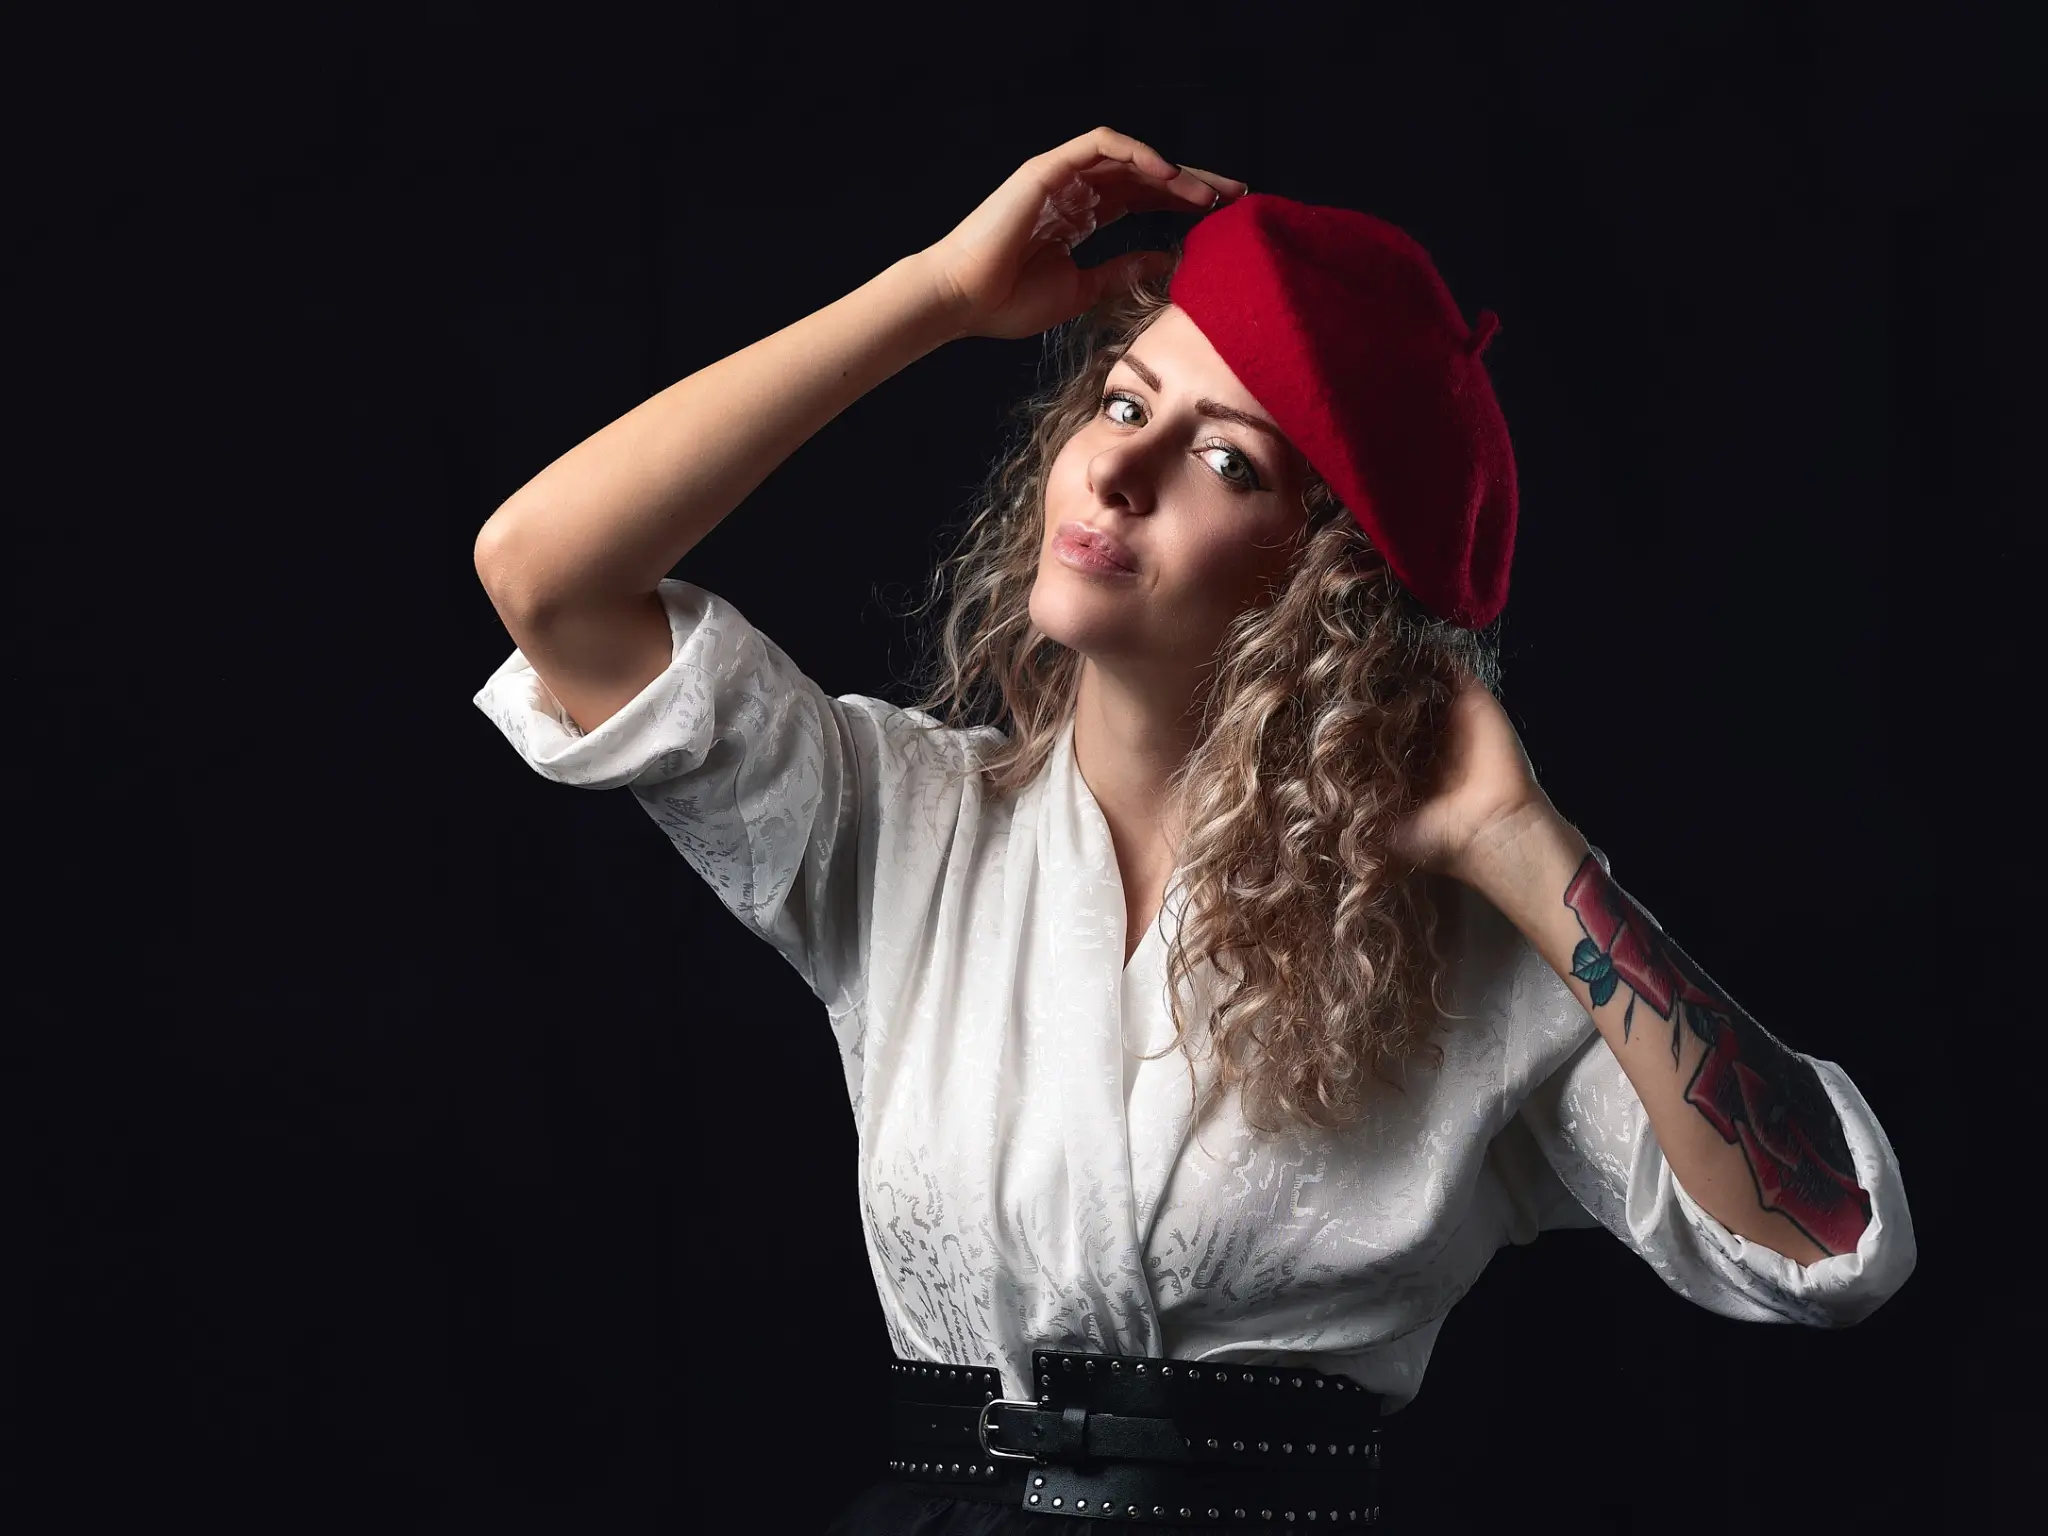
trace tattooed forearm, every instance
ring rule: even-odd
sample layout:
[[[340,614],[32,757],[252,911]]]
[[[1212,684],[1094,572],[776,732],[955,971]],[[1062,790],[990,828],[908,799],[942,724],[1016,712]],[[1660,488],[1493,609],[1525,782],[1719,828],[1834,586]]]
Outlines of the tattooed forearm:
[[[1726,1142],[1740,1147],[1761,1207],[1782,1213],[1827,1253],[1849,1252],[1870,1220],[1870,1198],[1855,1182],[1851,1155],[1836,1112],[1812,1065],[1780,1043],[1714,984],[1700,967],[1617,885],[1589,852],[1563,895],[1586,934],[1573,954],[1573,974],[1586,983],[1596,1005],[1604,1004],[1622,982],[1632,991],[1621,1025],[1626,1042],[1638,1002],[1669,1023],[1671,1065],[1680,1066],[1682,1037],[1688,1032],[1704,1047],[1685,1086],[1684,1098]]]
[[[1665,1156],[1684,1188],[1730,1230],[1804,1262],[1853,1250],[1871,1219],[1871,1198],[1858,1184],[1841,1121],[1813,1066],[1774,1037],[1733,1001],[1604,870],[1582,836],[1560,818],[1546,816],[1496,854],[1480,887],[1524,932],[1552,966],[1586,991],[1594,1017],[1638,1091]],[[1663,1031],[1637,1013],[1640,1007],[1663,1022]]]

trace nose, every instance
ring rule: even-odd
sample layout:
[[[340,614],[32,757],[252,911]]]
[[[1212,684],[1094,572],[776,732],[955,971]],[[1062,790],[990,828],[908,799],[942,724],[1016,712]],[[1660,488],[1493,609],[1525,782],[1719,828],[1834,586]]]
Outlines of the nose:
[[[1156,499],[1157,481],[1164,472],[1163,454],[1170,448],[1163,438],[1147,438],[1141,433],[1103,445],[1090,459],[1086,478],[1090,491],[1102,502],[1119,496],[1133,513],[1148,512]]]

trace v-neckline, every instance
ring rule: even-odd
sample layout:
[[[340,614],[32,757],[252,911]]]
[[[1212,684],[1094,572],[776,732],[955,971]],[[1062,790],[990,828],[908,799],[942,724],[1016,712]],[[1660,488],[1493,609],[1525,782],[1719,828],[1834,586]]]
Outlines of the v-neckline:
[[[1178,866],[1169,874],[1157,900],[1153,904],[1148,921],[1136,944],[1130,947],[1123,964],[1123,974],[1128,976],[1141,951],[1159,936],[1166,903],[1174,890],[1179,871]],[[1129,926],[1129,898],[1125,897],[1125,925],[1127,937]]]
[[[1139,935],[1135,944],[1129,944],[1129,929],[1128,898],[1126,898],[1126,935],[1128,947],[1122,970],[1127,974],[1138,953],[1149,941],[1158,925],[1164,901],[1155,905],[1150,919],[1145,928]]]
[[[1112,879],[1122,896],[1124,931],[1128,945],[1131,902],[1124,881],[1124,872],[1106,816],[1081,773],[1073,756],[1073,720],[1071,714],[1063,726],[1060,745],[1079,800],[1085,804],[1101,832]],[[1145,929],[1136,944],[1128,947],[1119,975],[1127,978],[1140,953],[1158,931],[1167,897],[1171,894],[1180,868],[1177,863],[1162,884]]]

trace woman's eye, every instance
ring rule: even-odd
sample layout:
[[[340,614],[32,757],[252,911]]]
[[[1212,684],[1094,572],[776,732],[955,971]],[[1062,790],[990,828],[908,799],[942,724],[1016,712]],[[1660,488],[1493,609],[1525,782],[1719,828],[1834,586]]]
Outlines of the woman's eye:
[[[1249,458],[1238,450],[1225,443],[1203,444],[1203,452],[1223,452],[1242,463],[1244,474],[1240,477],[1217,471],[1218,477],[1233,489],[1247,492],[1262,488],[1256,469]],[[1102,396],[1101,407],[1103,412],[1109,415],[1116,404],[1128,404],[1142,410],[1142,404],[1134,397],[1121,391],[1111,391]],[[1120,425],[1132,424],[1111,414],[1110,419]]]
[[[1102,397],[1101,405],[1106,414],[1114,405],[1121,404],[1134,404],[1130,397],[1110,392]]]

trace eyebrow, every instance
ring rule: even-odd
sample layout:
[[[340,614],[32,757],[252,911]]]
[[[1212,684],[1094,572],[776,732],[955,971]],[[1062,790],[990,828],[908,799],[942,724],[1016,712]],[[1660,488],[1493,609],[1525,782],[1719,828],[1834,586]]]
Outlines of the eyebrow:
[[[1274,424],[1260,417],[1205,397],[1195,401],[1194,408],[1199,415],[1212,419],[1233,422],[1268,434],[1284,449],[1287,443],[1285,436]],[[1157,374],[1129,353],[1124,353],[1116,360],[1137,374],[1149,388],[1157,392],[1162,386]]]

